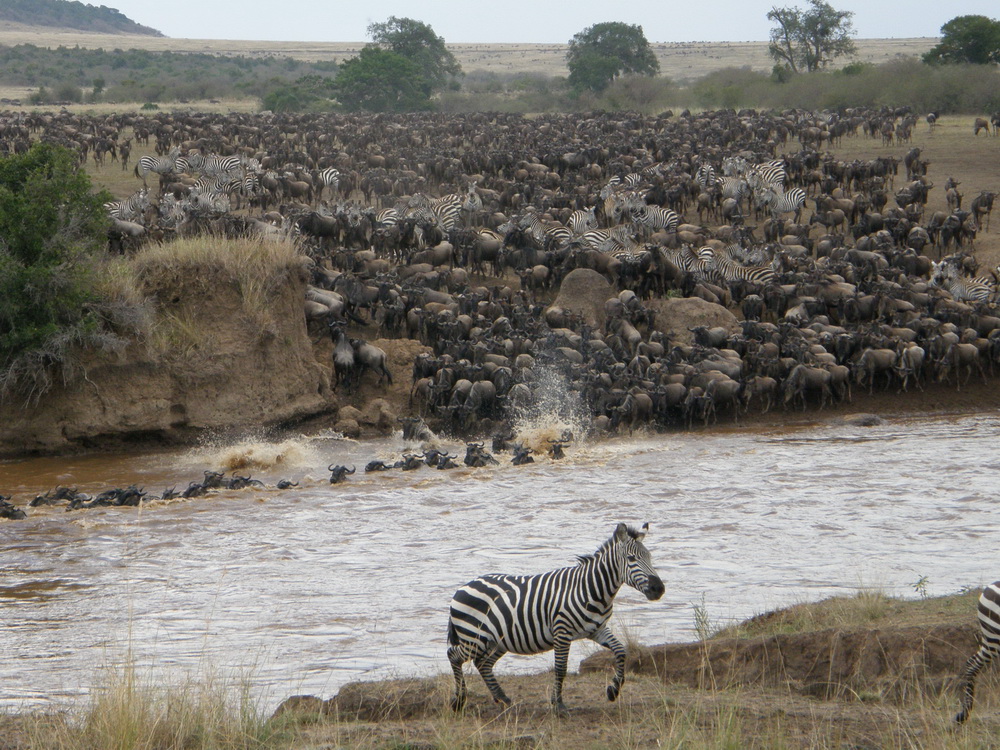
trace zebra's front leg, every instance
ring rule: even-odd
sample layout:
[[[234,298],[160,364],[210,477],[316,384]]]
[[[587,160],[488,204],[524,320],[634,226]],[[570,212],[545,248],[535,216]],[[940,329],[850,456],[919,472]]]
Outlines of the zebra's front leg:
[[[498,660],[506,651],[494,649],[474,659],[475,665],[481,675],[495,702],[510,706],[512,702],[510,698],[505,694],[498,682],[493,672],[493,667]]]
[[[625,671],[626,649],[605,624],[591,636],[595,642],[611,651],[613,655],[615,664],[615,674],[611,684],[607,686],[607,697],[609,701],[615,701],[625,680]]]
[[[551,700],[554,710],[560,714],[566,714],[568,710],[562,699],[562,689],[567,670],[568,658],[571,640],[564,637],[556,636],[554,648],[554,668],[555,676],[553,694]]]

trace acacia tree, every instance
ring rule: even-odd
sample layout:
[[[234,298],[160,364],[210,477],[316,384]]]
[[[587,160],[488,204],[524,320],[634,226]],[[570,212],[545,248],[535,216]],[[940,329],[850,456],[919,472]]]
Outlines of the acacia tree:
[[[941,27],[941,41],[921,58],[926,63],[962,63],[981,64],[1000,63],[1000,22],[981,15],[967,15],[953,18]]]
[[[431,109],[431,95],[447,86],[451,78],[463,74],[460,65],[445,45],[444,39],[436,35],[429,25],[407,18],[398,18],[393,16],[383,23],[371,23],[367,29],[372,41],[363,48],[358,56],[347,60],[341,64],[335,84],[336,95],[341,105],[350,110],[383,111],[415,111]]]
[[[854,14],[848,11],[838,11],[822,0],[808,0],[811,8],[804,11],[798,8],[771,8],[766,17],[776,24],[770,34],[769,54],[778,64],[794,72],[813,72],[824,68],[836,57],[854,54],[857,49],[850,37],[854,34],[852,19]]]
[[[349,111],[390,112],[422,111],[430,108],[430,99],[417,64],[394,52],[366,45],[356,57],[348,59],[341,64],[335,83],[336,96],[340,103]]]
[[[570,41],[566,57],[569,70],[569,81],[575,90],[589,89],[595,91],[601,91],[622,74],[655,75],[659,73],[659,64],[640,25],[630,25],[620,22],[606,22],[593,25],[576,34]]]
[[[462,74],[462,69],[456,58],[446,47],[443,37],[436,35],[430,25],[408,18],[399,18],[392,15],[386,22],[370,24],[367,30],[374,46],[401,56],[413,63],[418,67],[423,78],[421,85],[427,90],[428,96],[434,91],[443,89],[451,78]]]

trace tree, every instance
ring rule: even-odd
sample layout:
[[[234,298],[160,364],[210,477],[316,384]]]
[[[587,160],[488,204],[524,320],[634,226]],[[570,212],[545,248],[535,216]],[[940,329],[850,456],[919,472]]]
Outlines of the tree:
[[[981,64],[1000,63],[1000,22],[981,15],[967,15],[953,18],[941,27],[941,42],[923,55],[923,61],[930,64],[939,63],[962,63]]]
[[[430,94],[424,76],[416,63],[397,53],[366,45],[357,56],[343,62],[335,82],[336,96],[341,105],[351,111],[362,110],[372,112],[398,112],[427,110],[431,107]]]
[[[461,66],[451,52],[446,48],[444,38],[435,34],[432,27],[422,22],[407,18],[398,18],[392,15],[385,23],[371,23],[367,30],[374,46],[382,50],[394,53],[416,65],[422,79],[419,84],[425,89],[427,96],[444,88],[451,78],[462,74]]]
[[[569,47],[566,57],[570,73],[568,82],[578,91],[586,89],[601,91],[622,74],[651,75],[659,74],[659,64],[640,25],[630,25],[620,22],[606,22],[594,25],[576,34],[569,42]]]
[[[106,244],[109,220],[102,204],[111,198],[106,192],[93,193],[88,175],[78,167],[75,153],[61,147],[41,142],[22,154],[0,160],[0,394],[19,382],[31,381],[38,369],[59,360],[72,341],[84,340],[86,332],[99,328],[92,303],[97,301],[88,279],[91,260]]]
[[[770,32],[769,54],[780,65],[785,66],[793,72],[814,72],[826,67],[834,58],[855,53],[857,49],[850,37],[854,32],[852,20],[854,13],[847,11],[838,11],[822,0],[809,0],[811,9],[803,11],[797,8],[771,8],[766,17],[777,25]]]

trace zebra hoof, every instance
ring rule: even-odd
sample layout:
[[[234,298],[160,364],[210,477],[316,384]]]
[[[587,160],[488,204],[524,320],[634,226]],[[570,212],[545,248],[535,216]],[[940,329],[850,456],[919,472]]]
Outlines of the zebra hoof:
[[[970,714],[965,710],[961,710],[954,718],[954,722],[957,724],[964,724]]]
[[[510,698],[504,694],[500,694],[494,698],[495,703],[501,704],[505,707],[508,707],[512,705],[512,702]]]
[[[560,700],[553,703],[553,712],[559,716],[566,716],[569,714],[569,710],[567,706]]]
[[[453,698],[450,705],[452,710],[457,713],[462,712],[465,706],[466,700],[464,697],[459,698]]]
[[[619,688],[613,685],[608,685],[606,690],[607,694],[607,699],[611,702],[615,702],[619,694]]]

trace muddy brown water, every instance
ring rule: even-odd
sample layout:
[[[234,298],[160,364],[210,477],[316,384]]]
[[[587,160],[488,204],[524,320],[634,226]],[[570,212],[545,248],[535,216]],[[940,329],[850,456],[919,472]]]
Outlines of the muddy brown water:
[[[30,509],[28,520],[0,522],[0,709],[17,710],[78,702],[105,679],[101,667],[131,662],[156,682],[215,674],[252,685],[261,701],[273,706],[292,693],[332,696],[346,681],[447,672],[445,633],[449,598],[457,586],[480,573],[532,573],[574,563],[575,555],[593,552],[619,521],[652,523],[647,543],[668,590],[662,600],[650,603],[629,588],[619,596],[614,628],[647,645],[696,637],[696,606],[714,627],[777,607],[873,587],[898,595],[939,594],[1000,578],[997,438],[1000,414],[990,414],[903,418],[870,428],[832,423],[769,429],[732,428],[573,444],[562,462],[541,458],[533,465],[468,469],[362,474],[371,458],[394,459],[406,448],[401,438],[361,443],[320,436],[131,455],[93,455],[0,463],[0,491],[21,503],[59,484],[89,492],[136,483],[152,494],[200,478],[204,469],[237,470],[273,485],[283,477],[300,482],[294,490],[248,489],[142,507],[66,511],[64,507]],[[551,667],[551,653],[536,657],[506,656],[498,671],[534,671]],[[341,486],[328,484],[328,463],[355,464],[359,471]],[[570,654],[574,664],[598,647],[575,644]],[[550,434],[540,429],[529,436],[541,443]]]

